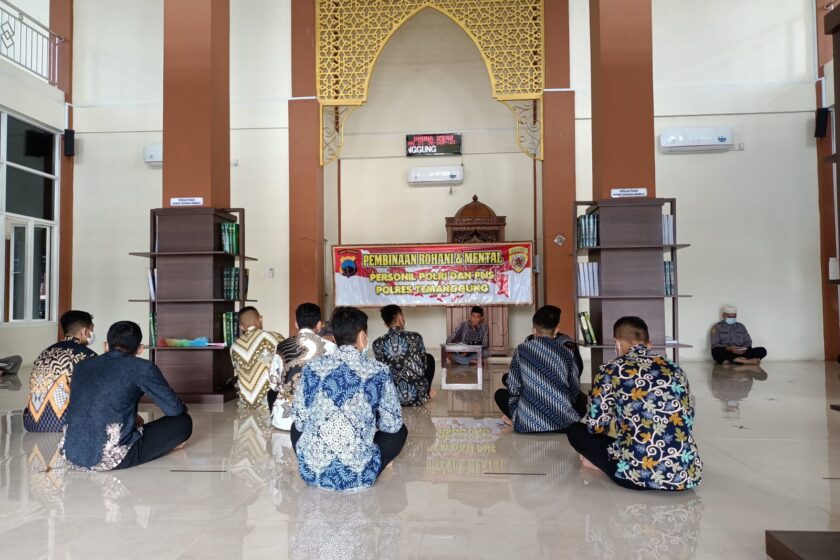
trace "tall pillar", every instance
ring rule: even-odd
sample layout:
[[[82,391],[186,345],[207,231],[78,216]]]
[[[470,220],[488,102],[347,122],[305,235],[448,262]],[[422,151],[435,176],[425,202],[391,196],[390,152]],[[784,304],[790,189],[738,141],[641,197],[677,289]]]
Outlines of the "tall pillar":
[[[323,171],[320,165],[320,106],[316,96],[316,37],[315,0],[292,0],[292,98],[289,102],[289,230],[290,256],[289,279],[289,308],[294,309],[302,302],[312,302],[324,306],[325,302],[324,279],[324,216]],[[290,314],[289,332],[294,332],[294,316]]]
[[[203,197],[203,207],[230,207],[230,134],[229,55],[230,13],[229,0],[172,0],[164,2],[163,148],[164,152],[163,181],[163,205],[168,208],[172,197]]]
[[[561,317],[561,330],[575,337],[574,296],[574,261],[570,245],[575,225],[572,217],[576,191],[575,162],[575,103],[574,92],[570,90],[569,0],[558,0],[545,3],[545,52],[546,90],[544,94],[543,128],[544,132],[544,160],[542,164],[542,232],[543,244],[541,260],[545,291],[545,303],[559,306],[564,312]],[[560,232],[568,238],[567,244],[559,247],[553,240]]]
[[[65,156],[62,148],[60,154],[59,182],[60,194],[59,221],[58,310],[59,315],[72,308],[73,250],[74,162],[73,158]],[[73,0],[50,0],[50,28],[65,40],[58,48],[58,57],[59,78],[57,86],[65,93],[65,103],[72,104],[73,17]],[[73,120],[72,105],[67,105],[68,112],[67,127],[73,129]],[[63,338],[63,332],[59,326],[58,338]]]
[[[592,93],[592,140],[593,194],[595,199],[609,198],[611,189],[622,187],[646,187],[650,198],[655,196],[655,151],[652,59],[652,15],[651,0],[590,0],[591,71]]]

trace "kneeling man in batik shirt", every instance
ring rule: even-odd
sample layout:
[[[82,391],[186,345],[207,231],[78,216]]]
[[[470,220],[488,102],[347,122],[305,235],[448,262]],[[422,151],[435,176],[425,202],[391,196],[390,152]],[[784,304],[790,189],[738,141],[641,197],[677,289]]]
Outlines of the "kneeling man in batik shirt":
[[[367,357],[365,353],[368,343],[366,314],[354,307],[337,307],[332,317],[332,330],[339,348],[336,352],[309,363],[303,370],[299,387],[295,394],[293,406],[294,422],[290,436],[298,459],[300,475],[307,484],[335,490],[347,490],[371,486],[385,467],[396,458],[404,446],[407,436],[395,387],[387,366]]]
[[[435,358],[426,352],[422,336],[418,333],[405,330],[405,319],[402,309],[397,305],[387,305],[381,309],[380,314],[389,330],[386,334],[376,339],[372,345],[375,358],[389,367],[402,406],[420,406],[434,396],[431,386],[435,370]]]
[[[629,316],[620,319],[613,325],[617,358],[601,367],[592,384],[589,410],[584,423],[574,424],[568,431],[569,442],[578,452],[585,467],[600,469],[618,485],[628,489],[681,491],[696,487],[701,481],[702,464],[692,433],[694,421],[694,407],[687,376],[676,364],[652,351],[647,325],[641,318]],[[617,432],[615,439],[607,434],[614,422]]]
[[[270,398],[269,369],[278,343],[285,338],[279,333],[263,330],[262,317],[256,308],[249,306],[241,309],[239,313],[240,330],[241,334],[231,346],[230,351],[236,377],[240,407],[249,409],[270,407]]]
[[[318,335],[324,327],[320,307],[313,303],[303,303],[298,306],[295,313],[295,325],[298,330],[297,335],[289,337],[278,344],[269,373],[270,388],[268,396],[272,425],[278,429],[288,431],[292,428],[292,402],[299,383],[302,370],[306,364],[324,355],[331,354],[337,350],[337,344]]]
[[[66,422],[65,415],[70,398],[70,386],[75,367],[84,360],[97,356],[89,347],[94,341],[94,325],[92,315],[84,311],[70,310],[61,315],[60,321],[65,339],[46,348],[36,359],[30,378],[30,397],[23,413],[23,425],[27,432],[61,432]]]
[[[192,421],[184,404],[171,388],[156,365],[139,357],[143,351],[141,328],[131,321],[121,321],[112,325],[108,332],[104,355],[82,361],[76,366],[73,377],[73,389],[67,412],[67,425],[61,446],[64,457],[73,468],[94,471],[104,471],[129,468],[152,460],[165,454],[184,443],[192,434]],[[166,416],[144,425],[137,413],[139,401],[143,395],[148,395]]]

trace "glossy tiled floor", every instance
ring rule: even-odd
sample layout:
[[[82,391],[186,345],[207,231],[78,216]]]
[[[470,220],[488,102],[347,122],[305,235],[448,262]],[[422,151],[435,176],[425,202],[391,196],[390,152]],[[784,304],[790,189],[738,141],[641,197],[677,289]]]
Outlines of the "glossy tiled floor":
[[[127,471],[96,475],[46,468],[54,458],[57,437],[22,433],[19,410],[25,401],[27,376],[22,374],[23,387],[16,390],[14,380],[0,379],[0,498],[0,557],[21,559],[212,558],[572,558],[764,558],[764,529],[840,530],[840,412],[829,411],[827,402],[840,402],[840,365],[817,363],[767,363],[764,373],[726,371],[708,364],[685,364],[697,399],[697,435],[705,467],[703,484],[698,491],[677,495],[633,492],[609,485],[598,473],[583,472],[564,435],[517,436],[499,424],[492,400],[502,366],[487,370],[483,392],[442,392],[424,408],[404,410],[410,435],[403,453],[372,489],[352,494],[337,494],[306,487],[299,479],[287,435],[269,430],[259,415],[240,413],[233,402],[216,412],[193,405],[196,430],[188,446],[153,463]]]

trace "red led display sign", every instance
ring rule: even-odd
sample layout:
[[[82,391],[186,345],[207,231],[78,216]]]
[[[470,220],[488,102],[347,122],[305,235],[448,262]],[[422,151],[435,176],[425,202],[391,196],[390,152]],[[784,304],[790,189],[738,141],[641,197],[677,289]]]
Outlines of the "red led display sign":
[[[461,133],[435,133],[433,134],[412,134],[406,135],[406,155],[410,157],[417,156],[442,156],[461,155]]]

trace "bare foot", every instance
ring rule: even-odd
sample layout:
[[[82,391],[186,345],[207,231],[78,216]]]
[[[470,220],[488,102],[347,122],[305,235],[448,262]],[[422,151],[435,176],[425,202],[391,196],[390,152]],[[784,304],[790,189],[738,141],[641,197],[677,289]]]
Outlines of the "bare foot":
[[[186,441],[173,448],[173,450],[178,450],[182,449],[186,446],[187,442]]]
[[[511,419],[506,415],[501,415],[500,419],[508,426],[512,426],[513,424]]]
[[[432,399],[436,397],[437,393],[438,392],[434,389],[430,389],[429,394],[429,399]]]
[[[599,468],[592,463],[586,458],[584,456],[580,455],[579,457],[581,464],[582,467],[595,470],[600,470]]]

